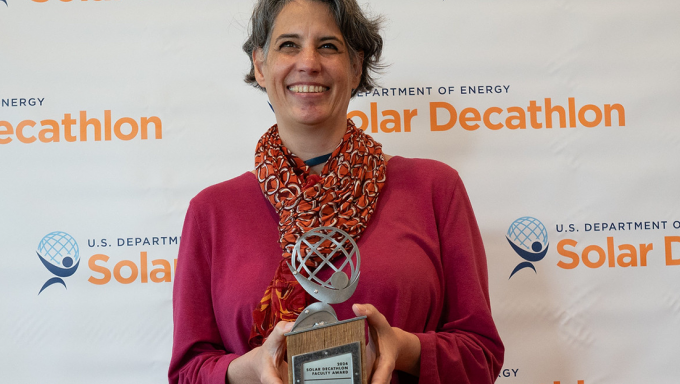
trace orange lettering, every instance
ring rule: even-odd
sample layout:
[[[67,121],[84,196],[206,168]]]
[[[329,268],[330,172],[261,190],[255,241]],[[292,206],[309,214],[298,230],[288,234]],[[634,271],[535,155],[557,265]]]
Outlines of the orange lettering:
[[[633,245],[629,244],[622,244],[617,248],[621,251],[629,251],[626,253],[622,253],[618,255],[617,260],[619,266],[623,267],[627,267],[631,266],[634,267],[638,265],[637,260],[637,250]],[[643,244],[640,245],[643,246]]]
[[[147,266],[147,252],[140,252],[140,258],[141,278],[141,283],[148,283],[148,276],[147,271],[148,267]]]
[[[138,126],[137,122],[133,119],[128,117],[124,117],[118,120],[117,120],[114,126],[114,134],[120,139],[126,141],[133,139],[137,135],[138,131]],[[128,124],[131,128],[129,134],[124,134],[121,129],[123,124]]]
[[[542,128],[542,123],[539,123],[537,117],[537,113],[542,111],[541,107],[536,105],[536,101],[531,99],[530,104],[527,108],[528,113],[529,111],[530,117],[530,123],[533,129],[538,129]]]
[[[27,137],[23,135],[23,129],[27,126],[34,127],[36,123],[30,120],[26,120],[19,123],[16,128],[16,135],[20,142],[25,143],[31,143],[36,141],[36,138],[33,136],[29,136]]]
[[[145,140],[147,137],[148,124],[153,122],[155,130],[155,139],[162,139],[162,124],[161,119],[155,116],[149,117],[151,118],[143,117],[141,119],[141,139]]]
[[[110,142],[111,138],[111,111],[109,110],[105,110],[105,126],[104,130],[105,130],[104,136],[105,134],[105,140]]]
[[[101,141],[102,136],[101,129],[101,123],[98,119],[94,118],[87,120],[87,111],[80,111],[80,141],[87,141],[87,126],[92,125],[94,129],[94,133],[95,141]]]
[[[571,259],[571,263],[567,263],[561,260],[557,264],[558,267],[565,269],[573,269],[577,267],[579,263],[579,257],[577,253],[565,249],[565,246],[569,246],[574,247],[577,245],[577,241],[570,239],[564,239],[559,242],[558,241],[557,250],[560,255]]]
[[[14,132],[13,126],[8,122],[6,121],[0,121],[0,128],[4,127],[5,129],[4,130],[0,130],[0,135],[12,135]],[[0,144],[6,144],[11,143],[12,139],[11,137],[6,137],[8,138],[0,138]]]
[[[672,249],[672,243],[677,242],[675,243],[680,243],[680,236],[666,236],[665,239],[665,255],[666,265],[669,266],[676,265],[680,265],[680,259],[674,259]]]
[[[66,141],[69,142],[74,142],[76,141],[76,137],[72,135],[71,128],[73,124],[76,124],[76,120],[71,118],[71,114],[66,114],[65,113],[63,121],[62,119],[62,124],[64,127],[64,136]]]
[[[382,117],[390,116],[392,119],[385,119],[380,122],[380,127],[381,131],[388,133],[395,132],[401,132],[401,118],[399,114],[396,110],[386,110],[382,112]],[[386,125],[388,124],[392,124],[391,128]]]
[[[96,278],[93,276],[88,277],[88,282],[98,285],[103,285],[108,283],[111,278],[111,274],[110,270],[103,266],[96,265],[97,261],[103,261],[104,263],[108,262],[109,258],[108,256],[101,254],[94,254],[88,261],[88,265],[90,269],[94,272],[103,274],[103,278]]]
[[[153,266],[161,266],[161,268],[155,268],[151,271],[151,275],[150,277],[152,281],[156,283],[165,282],[172,282],[171,275],[171,268],[170,263],[166,260],[160,259],[151,261]],[[162,274],[162,277],[158,276]]]
[[[616,263],[615,257],[614,244],[613,237],[607,237],[607,247],[608,255],[609,267],[615,267],[615,261]]]
[[[405,109],[404,112],[404,131],[407,132],[411,132],[411,119],[416,116],[417,116],[418,111],[417,109],[411,110]]]
[[[115,265],[113,274],[115,279],[122,284],[129,284],[135,281],[138,275],[138,269],[135,263],[130,260],[122,260]],[[122,276],[121,271],[122,267],[127,267],[131,270],[130,276],[126,278]]]
[[[616,110],[618,114],[618,120],[619,126],[625,126],[625,111],[624,107],[620,104],[608,105],[610,104],[605,104],[604,108],[605,118],[605,126],[611,126],[611,120],[612,110]]]
[[[378,131],[378,124],[377,107],[377,103],[373,102],[370,103],[371,127],[371,132],[373,133],[377,133]]]
[[[456,124],[457,120],[457,113],[455,109],[451,104],[444,102],[430,102],[430,125],[431,131],[445,131],[450,129]],[[443,124],[438,124],[437,110],[441,108],[446,109],[449,113],[449,121]]]
[[[606,259],[606,255],[604,250],[600,247],[596,245],[590,245],[585,248],[582,253],[582,258],[584,265],[590,268],[597,268],[601,267],[604,263]],[[598,258],[596,262],[592,262],[589,258],[589,254],[594,251],[598,254]]]
[[[587,104],[580,109],[578,115],[579,121],[583,126],[591,128],[599,125],[602,119],[602,111],[596,106],[592,104]],[[587,111],[592,111],[595,113],[595,117],[592,121],[588,121],[585,115]]]
[[[489,107],[485,112],[483,116],[483,121],[486,127],[492,130],[498,130],[502,128],[503,128],[503,124],[499,123],[495,124],[491,122],[490,117],[492,113],[498,114],[502,113],[502,109],[498,107]]]
[[[506,110],[510,113],[516,113],[516,116],[508,116],[506,119],[506,126],[510,129],[526,129],[526,119],[525,112],[522,108],[518,107],[510,107]],[[516,119],[517,123],[513,123]]]
[[[647,253],[651,250],[653,250],[653,245],[654,244],[651,243],[647,244],[640,244],[640,265],[643,266],[647,266]]]
[[[54,120],[42,120],[41,123],[42,127],[49,126],[52,128],[43,128],[39,133],[39,140],[44,143],[51,142],[60,142],[59,127],[58,122]],[[47,135],[48,133],[52,135],[49,138]]]
[[[572,98],[568,98],[569,118],[569,125],[572,129],[576,127],[576,119],[575,104],[575,100],[572,96]]]
[[[545,106],[545,110],[546,128],[553,128],[553,122],[552,117],[554,112],[557,112],[558,114],[560,124],[559,125],[560,128],[566,128],[566,122],[565,111],[563,107],[558,105],[559,106],[552,107],[551,98],[544,98]]]
[[[481,117],[479,111],[473,108],[466,108],[461,111],[460,118],[460,123],[463,128],[469,131],[473,131],[479,128],[480,125],[476,123],[480,121]],[[469,122],[476,122],[473,124],[469,124]]]

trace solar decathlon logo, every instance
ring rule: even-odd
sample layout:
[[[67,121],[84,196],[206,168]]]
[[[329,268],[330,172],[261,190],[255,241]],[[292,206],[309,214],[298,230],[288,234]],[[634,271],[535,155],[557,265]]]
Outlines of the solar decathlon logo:
[[[39,244],[36,252],[39,258],[44,265],[55,277],[47,280],[40,290],[39,294],[48,287],[54,284],[58,283],[62,285],[66,288],[66,284],[62,278],[69,277],[75,273],[80,262],[79,247],[77,243],[73,237],[65,232],[57,231],[48,234],[43,237]]]
[[[519,271],[526,268],[530,268],[536,272],[535,265],[531,264],[542,260],[545,256],[549,247],[547,231],[542,222],[533,217],[525,216],[514,221],[509,228],[506,237],[513,250],[525,261],[519,263],[510,274],[510,278]]]

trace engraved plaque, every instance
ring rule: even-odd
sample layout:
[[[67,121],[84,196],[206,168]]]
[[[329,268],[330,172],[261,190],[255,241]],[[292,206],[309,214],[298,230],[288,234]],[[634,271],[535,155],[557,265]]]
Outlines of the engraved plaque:
[[[360,367],[361,365],[361,344],[358,342],[348,344],[336,347],[294,356],[292,360],[293,372],[293,383],[298,384],[359,384],[362,380]]]

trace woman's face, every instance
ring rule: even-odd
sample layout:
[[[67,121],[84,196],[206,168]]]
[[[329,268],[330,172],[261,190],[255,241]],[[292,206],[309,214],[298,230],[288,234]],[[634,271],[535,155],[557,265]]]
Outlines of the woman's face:
[[[309,126],[320,125],[327,126],[344,125],[352,89],[358,86],[361,73],[361,63],[359,58],[352,63],[342,34],[330,13],[327,5],[319,2],[304,0],[297,0],[286,4],[275,20],[267,55],[260,49],[254,52],[255,73],[258,84],[266,89],[276,115],[279,126],[304,125]]]

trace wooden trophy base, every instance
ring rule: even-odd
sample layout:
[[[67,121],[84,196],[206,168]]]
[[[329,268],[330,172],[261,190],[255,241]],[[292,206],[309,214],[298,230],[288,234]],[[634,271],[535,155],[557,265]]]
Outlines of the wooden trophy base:
[[[364,367],[365,333],[365,316],[355,318],[310,329],[286,334],[287,340],[287,352],[289,371],[289,384],[316,384],[327,383],[350,384],[367,384],[367,373]]]

